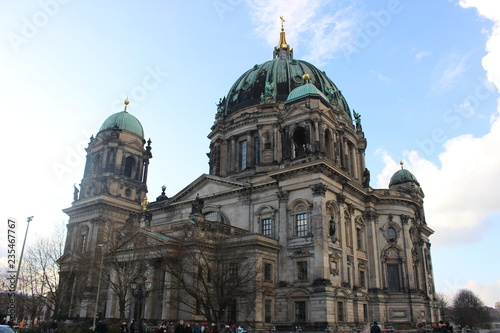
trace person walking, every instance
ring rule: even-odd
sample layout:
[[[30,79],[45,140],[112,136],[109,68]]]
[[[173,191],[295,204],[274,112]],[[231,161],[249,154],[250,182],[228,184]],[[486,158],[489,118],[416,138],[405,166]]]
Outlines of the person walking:
[[[381,331],[380,327],[379,327],[377,322],[375,321],[371,327],[370,332],[371,333],[381,333]]]
[[[167,326],[167,332],[170,333],[175,333],[175,326],[173,322],[171,321],[170,321]]]
[[[184,321],[182,320],[181,319],[175,329],[175,333],[184,333],[185,328],[184,325]]]
[[[51,328],[50,326],[51,333],[55,333],[57,331],[58,325],[57,320],[54,319],[52,323],[51,324]]]
[[[123,321],[120,327],[120,331],[121,333],[125,333],[129,332],[127,322],[125,321]]]

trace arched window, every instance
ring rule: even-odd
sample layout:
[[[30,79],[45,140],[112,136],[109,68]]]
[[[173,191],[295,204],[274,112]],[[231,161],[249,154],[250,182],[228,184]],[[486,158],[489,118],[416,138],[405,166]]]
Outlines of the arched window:
[[[307,146],[305,129],[302,127],[298,127],[294,132],[292,137],[293,143],[293,148],[292,157],[297,158],[303,157],[306,155],[306,151],[310,148]]]
[[[326,129],[324,138],[325,142],[325,146],[324,146],[326,157],[330,159],[334,159],[333,152],[333,139],[331,134],[329,130],[327,130]]]
[[[247,152],[248,144],[246,140],[244,140],[239,142],[239,163],[240,171],[242,171],[246,169],[247,167]]]
[[[217,222],[225,224],[228,224],[226,220],[220,211],[211,210],[205,213],[204,212],[205,219],[206,221],[213,222]]]
[[[274,237],[274,221],[275,217],[274,215],[275,213],[273,208],[269,206],[261,206],[256,213],[256,217],[258,222],[259,222],[259,230],[262,235],[269,237]]]
[[[254,137],[254,148],[253,146],[254,154],[254,165],[259,165],[260,163],[260,140],[258,136]]]
[[[292,215],[293,220],[294,224],[294,235],[297,237],[305,237],[310,234],[309,217],[309,210],[305,202],[300,202],[294,207]]]
[[[94,158],[92,164],[91,171],[91,175],[95,176],[96,175],[99,173],[100,169],[101,159],[101,157],[98,153]]]
[[[135,159],[131,156],[130,156],[126,158],[125,163],[125,167],[124,174],[127,178],[128,177],[132,178],[132,175],[135,164]]]

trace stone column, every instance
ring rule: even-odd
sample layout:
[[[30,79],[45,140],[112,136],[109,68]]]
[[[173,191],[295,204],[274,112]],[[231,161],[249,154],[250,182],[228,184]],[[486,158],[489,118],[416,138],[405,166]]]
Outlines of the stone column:
[[[365,220],[367,224],[366,229],[366,236],[367,246],[366,251],[368,262],[367,273],[366,278],[367,288],[378,289],[382,289],[381,280],[381,269],[379,261],[380,255],[377,238],[377,233],[378,213],[375,211],[367,211],[364,215]]]
[[[229,171],[230,173],[235,171],[237,170],[236,167],[236,138],[233,136],[231,139],[231,144],[230,151],[231,151],[229,159],[230,163],[229,164]]]
[[[246,156],[247,156],[246,164],[246,168],[250,168],[253,167],[253,159],[254,149],[253,144],[252,135],[251,131],[247,131],[246,135],[247,147],[247,152]]]

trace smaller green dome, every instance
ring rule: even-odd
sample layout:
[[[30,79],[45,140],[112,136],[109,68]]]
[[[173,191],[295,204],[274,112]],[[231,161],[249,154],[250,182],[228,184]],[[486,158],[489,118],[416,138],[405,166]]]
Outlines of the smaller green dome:
[[[420,186],[419,182],[416,178],[411,172],[407,170],[402,168],[403,169],[399,170],[395,173],[393,175],[390,180],[389,187],[393,186],[394,185],[401,184],[409,182],[413,182]]]
[[[322,99],[325,104],[329,104],[328,99],[316,86],[310,83],[308,83],[297,87],[291,91],[285,103],[292,103],[305,98],[308,97],[314,97]]]
[[[144,133],[143,128],[141,124],[137,118],[130,114],[126,111],[121,111],[110,116],[105,120],[101,127],[99,131],[101,131],[116,128],[132,132],[138,135],[142,138],[144,138]]]

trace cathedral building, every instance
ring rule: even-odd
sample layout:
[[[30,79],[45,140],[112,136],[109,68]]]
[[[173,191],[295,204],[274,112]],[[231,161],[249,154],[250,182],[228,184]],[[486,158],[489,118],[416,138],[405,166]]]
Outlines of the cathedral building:
[[[360,115],[351,111],[342,93],[325,73],[306,61],[296,60],[282,28],[272,60],[254,66],[240,76],[217,106],[215,121],[210,130],[209,169],[171,198],[163,192],[154,200],[146,198],[148,166],[152,157],[150,140],[146,141],[141,123],[125,109],[109,117],[88,144],[86,166],[79,190],[75,188],[74,203],[64,210],[69,216],[65,254],[61,259],[61,286],[67,293],[61,312],[69,318],[142,318],[149,321],[178,320],[206,322],[206,300],[184,290],[206,275],[212,289],[219,280],[214,268],[205,274],[201,265],[197,276],[185,279],[174,269],[168,259],[178,255],[182,246],[199,255],[210,253],[209,263],[215,261],[215,239],[224,239],[226,259],[233,262],[227,269],[235,276],[249,267],[253,267],[249,292],[233,296],[216,318],[258,330],[326,329],[344,331],[377,321],[386,327],[413,327],[417,322],[436,323],[438,319],[429,238],[433,231],[426,223],[423,205],[424,194],[416,177],[402,166],[393,175],[387,188],[375,189],[370,186],[370,174],[365,163],[366,139],[362,128]],[[203,247],[196,247],[197,239],[214,240]],[[138,294],[137,283],[146,283]],[[226,292],[239,286],[227,284]],[[200,286],[199,294],[210,293]]]

